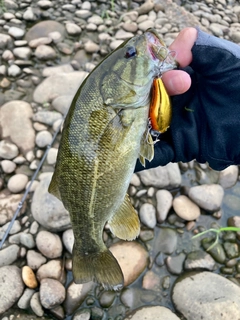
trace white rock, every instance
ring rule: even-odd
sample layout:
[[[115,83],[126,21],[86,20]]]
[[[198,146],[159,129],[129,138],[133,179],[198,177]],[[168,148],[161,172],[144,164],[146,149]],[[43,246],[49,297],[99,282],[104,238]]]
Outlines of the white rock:
[[[155,227],[157,222],[156,219],[156,211],[155,207],[151,204],[147,203],[144,203],[140,208],[139,215],[141,222],[146,225],[146,226],[150,228],[154,228]]]
[[[20,309],[28,309],[30,306],[30,301],[35,291],[35,290],[27,288],[24,291],[23,295],[21,297],[18,302],[18,304],[17,304]]]
[[[37,18],[34,13],[32,8],[30,7],[26,8],[28,9],[23,13],[23,19],[27,21],[36,21],[37,19]]]
[[[11,264],[17,260],[20,251],[20,247],[18,245],[14,244],[2,249],[1,248],[0,255],[0,267],[5,266],[7,266]],[[1,281],[0,283],[0,288],[1,286]],[[1,293],[1,289],[0,291]]]
[[[127,32],[121,29],[117,31],[115,35],[115,38],[118,40],[125,40],[130,38],[134,36],[134,34],[130,32]]]
[[[42,60],[55,59],[57,55],[56,54],[55,50],[51,47],[47,45],[39,45],[36,49],[35,51],[35,55],[37,58]]]
[[[74,237],[73,230],[71,229],[69,229],[65,231],[64,232],[62,236],[62,240],[65,247],[68,251],[69,253],[73,253],[72,252],[74,241]]]
[[[53,279],[46,278],[41,281],[40,290],[40,300],[43,307],[47,309],[51,309],[59,305],[65,300],[65,296],[66,294],[64,286],[58,281]]]
[[[85,19],[91,16],[92,14],[89,10],[85,10],[81,9],[82,10],[77,10],[75,13],[76,16],[80,18]]]
[[[24,174],[17,174],[13,176],[9,179],[8,184],[8,186],[7,184],[9,190],[13,193],[18,193],[24,190],[28,181],[28,177]]]
[[[238,166],[236,165],[232,165],[230,166],[224,170],[221,171],[219,177],[219,183],[224,189],[233,187],[236,183],[238,179],[238,172],[239,174]]]
[[[74,72],[74,70],[71,64],[62,64],[62,65],[50,67],[45,67],[42,72],[42,75],[45,77],[53,76],[54,75],[64,73]]]
[[[30,58],[32,54],[32,52],[30,48],[26,47],[18,47],[13,49],[13,53],[16,57],[20,59],[24,59],[26,60]]]
[[[36,275],[39,282],[40,282],[45,278],[49,278],[54,279],[59,281],[62,276],[62,261],[60,260],[52,260],[47,263],[42,265],[38,270]]]
[[[29,47],[33,48],[37,48],[39,45],[43,45],[50,44],[52,42],[52,38],[48,37],[42,37],[34,39],[29,42]]]
[[[26,31],[22,29],[17,27],[12,26],[12,28],[11,26],[8,30],[9,35],[10,35],[16,39],[20,39],[24,36],[25,32]]]
[[[173,206],[174,210],[178,216],[187,221],[189,221],[196,220],[200,215],[200,210],[198,206],[186,196],[185,195],[181,195],[173,199]]]
[[[52,7],[53,5],[53,3],[49,0],[41,0],[36,3],[40,6],[40,7],[44,9],[48,9]]]
[[[84,1],[81,6],[82,9],[87,10],[91,10],[91,3],[88,1]]]
[[[164,222],[166,219],[170,209],[172,207],[172,203],[173,197],[171,193],[167,190],[159,190],[156,192],[157,208],[157,221],[160,223]]]
[[[3,49],[12,43],[12,38],[10,37],[11,36],[6,34],[0,33],[0,48]]]
[[[14,266],[5,266],[0,268],[0,291],[1,295],[0,304],[0,314],[2,315],[4,312],[9,310],[14,303],[18,301],[18,300],[21,296],[24,289],[24,285],[21,276],[21,271],[18,267]]]
[[[95,43],[90,40],[88,41],[84,44],[84,48],[87,53],[94,53],[98,51],[99,51],[100,48],[98,44]]]
[[[14,77],[16,77],[21,74],[21,70],[20,67],[16,66],[18,65],[12,64],[8,69],[8,75]]]
[[[60,257],[62,253],[62,243],[59,236],[56,234],[51,233],[47,231],[40,231],[37,236],[36,239],[36,244],[38,249],[42,254],[48,258],[52,258],[51,259]]]
[[[58,149],[54,148],[50,148],[47,155],[47,163],[50,165],[52,165],[56,163],[57,156],[58,152]]]
[[[154,320],[180,320],[180,318],[175,315],[171,310],[165,307],[161,306],[146,306],[140,308],[135,311],[131,312],[124,320]]]
[[[3,54],[2,55],[2,59],[6,61],[14,60],[14,56],[12,52],[13,51],[8,50],[4,50]]]
[[[203,185],[191,187],[189,191],[188,195],[192,201],[194,201],[197,205],[206,210],[211,211],[216,211],[220,209],[222,202],[224,194],[224,190],[223,190],[222,186],[216,184],[213,184],[209,185]]]
[[[41,148],[43,148],[47,146],[51,143],[52,139],[52,136],[50,132],[48,131],[41,131],[37,133],[36,138],[36,145]]]
[[[31,269],[35,270],[39,269],[41,265],[43,265],[46,261],[47,259],[43,255],[39,253],[34,250],[28,250],[27,255],[27,264]]]
[[[155,27],[154,26],[154,22],[150,20],[146,20],[148,21],[144,21],[138,24],[138,27],[140,30],[145,32],[147,29]]]
[[[91,17],[87,19],[88,23],[93,23],[97,25],[100,25],[104,23],[103,19],[99,16],[98,15],[94,15]]]
[[[66,25],[66,29],[69,35],[79,35],[81,32],[82,31],[80,27],[77,25],[73,23],[67,23]]]
[[[9,174],[10,173],[14,172],[15,168],[16,170],[16,164],[12,161],[8,160],[5,160],[1,161],[1,166],[4,172]]]

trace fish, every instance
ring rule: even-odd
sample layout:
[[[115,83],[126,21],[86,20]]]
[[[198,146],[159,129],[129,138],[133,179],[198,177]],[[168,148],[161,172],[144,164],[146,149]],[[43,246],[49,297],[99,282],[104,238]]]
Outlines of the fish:
[[[76,284],[94,281],[102,285],[105,289],[114,290],[119,290],[123,287],[124,279],[122,271],[116,259],[103,242],[103,231],[107,221],[112,233],[117,237],[124,240],[134,240],[140,233],[140,224],[138,216],[130,201],[127,191],[135,166],[137,158],[144,164],[146,159],[150,162],[154,156],[153,138],[149,132],[149,109],[151,97],[152,81],[166,71],[176,68],[176,61],[171,55],[154,29],[150,29],[143,33],[125,41],[101,62],[96,67],[83,82],[74,97],[65,120],[62,133],[55,169],[49,187],[49,192],[63,202],[70,215],[74,236],[72,265],[73,279]]]

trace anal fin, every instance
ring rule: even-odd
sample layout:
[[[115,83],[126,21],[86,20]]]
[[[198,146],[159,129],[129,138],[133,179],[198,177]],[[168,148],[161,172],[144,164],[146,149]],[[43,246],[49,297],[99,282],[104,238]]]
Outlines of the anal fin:
[[[136,238],[139,234],[140,232],[140,222],[137,214],[130,201],[128,194],[127,193],[122,204],[115,214],[114,215],[108,222],[110,226],[111,232],[119,238],[125,240],[132,240]]]

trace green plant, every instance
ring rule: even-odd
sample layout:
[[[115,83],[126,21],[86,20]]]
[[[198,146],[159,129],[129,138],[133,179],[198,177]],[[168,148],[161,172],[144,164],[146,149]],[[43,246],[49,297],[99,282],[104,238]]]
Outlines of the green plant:
[[[218,229],[216,229],[212,228],[202,232],[192,237],[192,239],[195,239],[201,236],[210,232],[212,232],[216,233],[216,238],[214,242],[207,250],[208,251],[212,249],[218,242],[219,238],[219,234],[224,231],[230,231],[239,232],[240,230],[240,228],[236,227],[222,227]]]
[[[3,13],[7,11],[6,8],[4,0],[0,0],[0,13]]]

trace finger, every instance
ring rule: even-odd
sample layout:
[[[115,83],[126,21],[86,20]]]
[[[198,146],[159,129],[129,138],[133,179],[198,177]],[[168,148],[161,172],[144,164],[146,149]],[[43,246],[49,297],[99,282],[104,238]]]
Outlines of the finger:
[[[191,50],[197,38],[197,30],[194,28],[184,28],[179,34],[172,44],[170,45],[169,49],[175,51],[176,53],[176,59],[179,63],[181,68],[182,67],[186,67],[187,66],[191,63],[192,59],[192,54]]]
[[[185,92],[190,88],[191,84],[191,79],[188,73],[184,71],[180,70],[174,70],[164,73],[164,75],[162,77],[164,84],[169,95],[176,95],[181,94]]]

